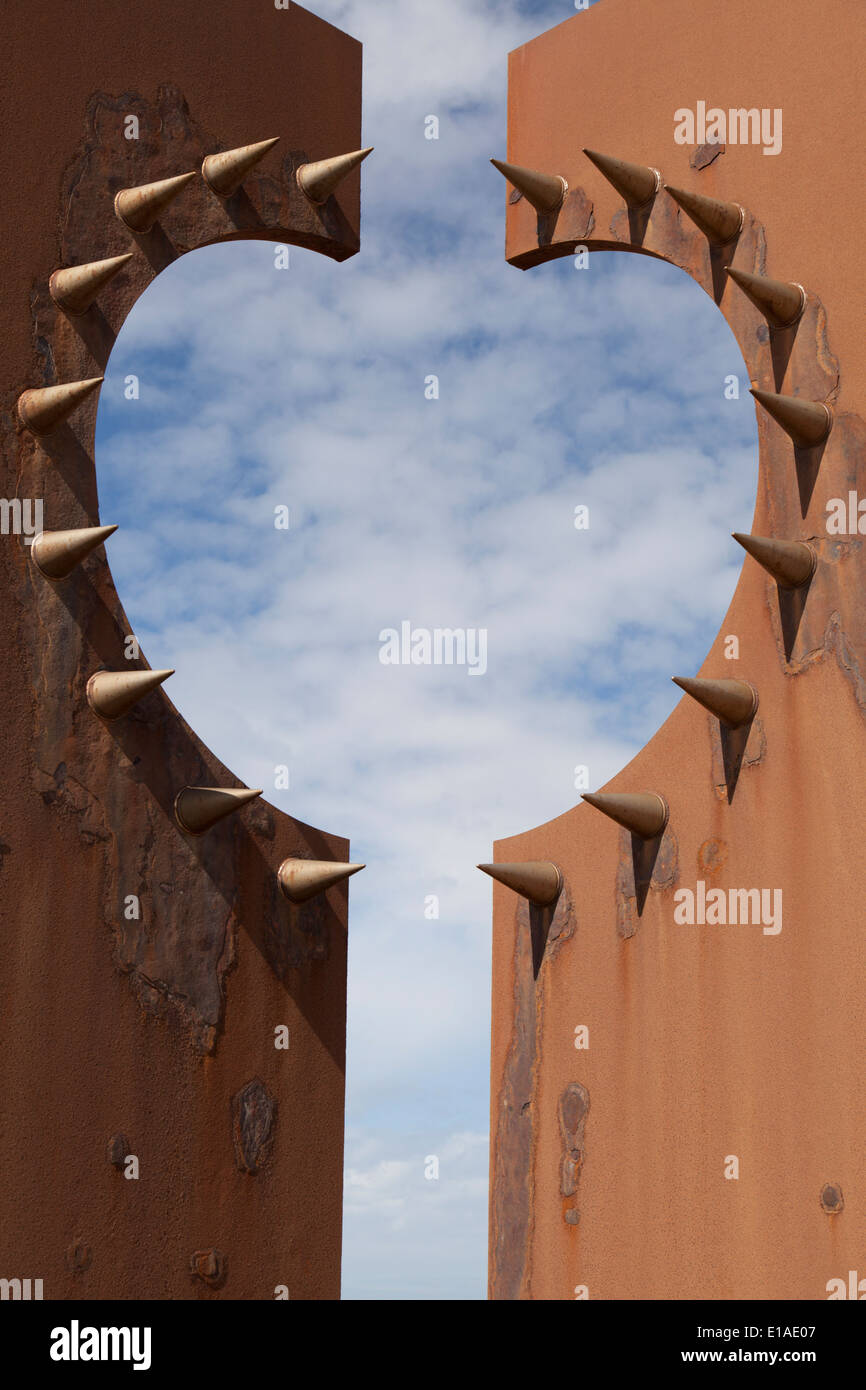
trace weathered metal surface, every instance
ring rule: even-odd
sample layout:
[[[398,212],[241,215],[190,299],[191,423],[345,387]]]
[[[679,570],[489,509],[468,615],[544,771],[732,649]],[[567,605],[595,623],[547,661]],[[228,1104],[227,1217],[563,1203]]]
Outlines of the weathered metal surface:
[[[224,1284],[228,1273],[228,1264],[227,1259],[223,1252],[213,1247],[208,1249],[194,1252],[190,1261],[190,1270],[193,1276],[209,1287],[215,1289],[221,1288]]]
[[[49,291],[53,299],[67,315],[83,314],[96,299],[104,286],[132,260],[134,253],[128,252],[123,254],[86,265],[70,267],[57,270],[50,276]]]
[[[109,721],[122,717],[152,690],[156,689],[174,673],[173,669],[126,671],[117,672],[100,671],[91,676],[86,686],[86,697],[91,707],[98,716]]]
[[[494,879],[504,884],[533,904],[540,907],[551,906],[556,902],[562,887],[562,876],[556,865],[546,862],[482,864],[476,866]]]
[[[339,1293],[345,1034],[346,888],[340,885],[301,908],[285,901],[276,873],[284,859],[347,860],[348,844],[256,801],[197,839],[183,834],[172,817],[174,798],[183,786],[234,786],[237,780],[185,723],[161,690],[109,724],[93,716],[85,691],[93,672],[148,668],[124,658],[128,626],[101,547],[57,583],[39,572],[20,536],[0,536],[4,652],[0,675],[2,794],[0,801],[0,1274],[40,1273],[46,1298],[273,1298],[277,1286],[294,1298],[335,1298]],[[59,0],[4,15],[9,53],[0,101],[4,239],[0,357],[1,491],[6,498],[43,499],[46,532],[99,525],[93,438],[97,398],[91,394],[59,427],[39,438],[21,426],[15,406],[21,392],[98,376],[127,313],[154,276],[177,256],[206,243],[251,237],[306,246],[340,261],[358,250],[359,178],[351,174],[325,206],[314,209],[295,183],[298,165],[360,146],[360,45],[301,8],[212,0],[206,15],[168,0],[128,8],[97,0],[71,14]],[[115,193],[200,168],[205,156],[241,146],[263,132],[284,137],[229,198],[216,197],[196,172],[147,233],[132,233],[114,214]],[[131,254],[83,312],[64,312],[50,293],[53,272]],[[273,1127],[249,1096],[241,1120],[242,1151],[256,1162],[256,1182],[238,1170],[230,1104],[253,1076],[287,1121]],[[58,297],[80,310],[80,276],[60,278]],[[129,1134],[140,1176],[120,1171]],[[124,138],[126,116],[139,120],[138,139]]]
[[[174,813],[177,824],[188,835],[198,836],[210,831],[218,823],[260,796],[262,789],[208,787],[202,786],[185,786],[178,792],[174,802]],[[90,692],[90,682],[88,682],[88,695]]]
[[[502,963],[502,950],[496,952],[495,963],[504,964],[512,992],[506,1004],[510,1029],[497,1037],[503,1048],[503,1063],[494,1102],[491,1096],[490,1240],[491,1297],[517,1299],[527,1279],[533,1217],[533,1142],[537,1127],[533,1110],[537,1088],[537,1035],[544,1008],[545,975],[537,979],[537,943],[545,926],[544,956],[548,966],[577,934],[577,918],[566,888],[561,892],[554,910],[536,907],[503,886],[501,892],[508,898],[508,944],[513,955],[510,961]],[[494,975],[494,1012],[503,1005]]]
[[[683,268],[714,299],[732,327],[747,365],[740,384],[829,406],[834,427],[823,445],[801,450],[763,409],[755,409],[761,450],[753,533],[800,545],[784,555],[786,588],[749,556],[700,678],[744,680],[760,692],[760,712],[747,729],[727,730],[688,696],[607,791],[658,790],[671,813],[653,865],[638,862],[632,835],[583,806],[495,846],[496,861],[552,860],[560,866],[581,927],[548,947],[534,980],[527,907],[506,888],[494,885],[490,1293],[494,1298],[823,1298],[861,1264],[866,1243],[866,1180],[862,1150],[866,1087],[860,1044],[866,1013],[866,940],[862,928],[863,875],[857,838],[866,807],[866,614],[863,540],[856,519],[856,494],[864,488],[866,361],[862,340],[858,228],[866,215],[866,193],[852,172],[859,162],[859,101],[866,37],[857,5],[831,0],[817,11],[807,0],[731,0],[713,32],[695,26],[693,0],[605,0],[510,55],[508,160],[563,175],[570,187],[558,215],[541,220],[524,200],[506,202],[506,257],[521,269],[572,252],[577,244],[656,256]],[[714,247],[663,188],[639,216],[582,152],[584,146],[661,172],[666,184],[745,210],[741,233],[726,247]],[[675,112],[699,102],[784,110],[784,149],[775,157],[730,139],[710,149],[673,141]],[[725,272],[728,267],[806,287],[806,312],[793,326],[776,330]],[[781,917],[760,898],[759,920],[714,925],[721,899],[737,908],[752,888],[783,892]],[[828,508],[855,493],[853,529],[827,531]],[[683,889],[693,893],[695,924],[675,918]]]
[[[345,178],[365,160],[372,152],[372,146],[367,148],[342,154],[323,160],[300,164],[296,170],[296,183],[310,203],[316,206],[322,206],[335,194]]]
[[[661,186],[661,176],[658,170],[620,160],[586,149],[585,154],[621,195],[630,209],[637,210],[646,208],[655,198]]]
[[[206,156],[202,163],[201,170],[202,177],[210,189],[220,197],[227,198],[236,193],[249,173],[280,140],[278,136],[236,149]]]
[[[751,724],[757,712],[759,701],[758,692],[747,682],[729,679],[710,681],[684,677],[672,677],[673,681],[700,704],[712,712],[728,730],[735,730]]]
[[[118,529],[116,525],[59,531],[41,532],[34,536],[31,545],[31,558],[45,577],[54,580],[65,579],[89,553],[101,545]]]
[[[541,216],[554,214],[561,208],[567,189],[567,183],[561,176],[553,175],[515,165],[492,158],[491,163],[507,178],[517,192],[530,203]]]
[[[122,1169],[126,1158],[130,1151],[129,1141],[121,1132],[111,1136],[107,1148],[108,1162],[117,1169]]]
[[[287,900],[296,904],[305,903],[321,894],[327,889],[346,880],[365,868],[364,864],[344,864],[326,861],[287,859],[279,866],[278,877],[280,888]]]
[[[277,1102],[260,1080],[256,1078],[239,1091],[232,1101],[233,1137],[237,1166],[241,1171],[255,1175],[267,1161],[270,1151],[277,1110]]]
[[[119,190],[115,195],[114,209],[117,216],[131,232],[142,234],[150,233],[173,201],[196,177],[195,170],[153,182]]]
[[[789,328],[801,318],[805,310],[807,298],[804,288],[800,284],[776,281],[764,276],[758,276],[729,266],[726,273],[747,295],[766,318],[771,328],[780,329]]]

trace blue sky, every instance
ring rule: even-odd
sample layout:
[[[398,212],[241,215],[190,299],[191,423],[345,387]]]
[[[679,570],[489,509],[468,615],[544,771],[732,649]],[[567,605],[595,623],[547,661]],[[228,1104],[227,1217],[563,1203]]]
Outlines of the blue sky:
[[[680,697],[669,676],[696,672],[726,610],[742,560],[729,532],[750,529],[758,467],[754,411],[740,350],[712,302],[682,273],[644,257],[598,254],[582,272],[569,259],[522,274],[503,262],[505,183],[487,161],[505,151],[506,52],[573,13],[570,5],[411,0],[317,4],[310,7],[365,42],[364,142],[377,148],[363,167],[362,253],[341,266],[292,247],[289,270],[276,270],[270,243],[231,243],[188,255],[163,273],[134,308],[114,348],[99,406],[97,456],[102,520],[121,523],[109,554],[119,592],[151,666],[178,668],[166,692],[201,736],[238,775],[287,812],[352,839],[352,856],[369,864],[351,883],[344,1298],[482,1299],[485,1295],[491,888],[473,864],[491,857],[491,842],[553,817],[575,803],[574,766],[588,764],[592,786],[602,785],[646,742]],[[488,672],[472,679],[464,667],[382,666],[378,633],[405,620],[416,626],[488,629]],[[742,399],[724,400],[724,378],[738,373]],[[275,765],[289,764],[290,790],[274,791]],[[574,506],[590,506],[590,530],[574,530]],[[290,507],[290,530],[274,529],[274,506]],[[124,400],[126,374],[140,377],[140,399]],[[440,117],[440,140],[424,139],[426,115]],[[425,377],[439,377],[439,400],[425,400]],[[439,920],[424,917],[427,896],[439,896]],[[424,1178],[427,1156],[439,1157],[439,1180]]]

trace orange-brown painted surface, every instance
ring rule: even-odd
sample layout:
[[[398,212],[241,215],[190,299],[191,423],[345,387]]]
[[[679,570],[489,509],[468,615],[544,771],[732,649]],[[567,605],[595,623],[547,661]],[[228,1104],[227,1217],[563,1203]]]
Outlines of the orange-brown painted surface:
[[[345,883],[298,907],[280,893],[276,870],[284,859],[347,860],[349,842],[293,820],[258,799],[196,839],[183,834],[173,818],[174,795],[185,785],[236,787],[237,779],[195,736],[160,688],[112,724],[96,717],[84,694],[93,671],[147,666],[124,658],[128,625],[110,576],[110,541],[58,584],[39,574],[20,535],[0,535],[3,610],[0,721],[0,1277],[43,1279],[45,1299],[272,1299],[280,1286],[295,1300],[339,1297],[344,1084],[347,894]],[[4,14],[7,55],[0,97],[3,246],[0,424],[4,499],[42,499],[47,531],[100,524],[93,444],[97,397],[92,395],[57,431],[38,439],[22,428],[15,409],[22,390],[101,375],[115,337],[138,294],[177,255],[210,242],[248,237],[305,245],[341,261],[358,250],[359,177],[353,173],[324,207],[312,207],[293,179],[298,164],[359,149],[361,46],[301,8],[214,0],[203,9],[164,0],[129,7],[98,0],[76,9],[50,0]],[[113,213],[116,191],[199,169],[205,155],[280,135],[232,198],[220,200],[196,173],[146,234],[132,234]],[[48,294],[52,271],[131,252],[135,255],[81,316],[64,315]],[[139,139],[125,139],[125,117],[138,116]],[[279,1027],[288,1027],[289,1050],[274,1047]],[[139,1178],[125,1176],[129,1154],[138,1159]]]
[[[866,614],[862,536],[827,534],[827,503],[866,490],[860,228],[866,215],[866,194],[857,176],[866,26],[854,0],[731,1],[711,10],[684,0],[604,0],[510,55],[508,161],[566,178],[569,190],[559,213],[542,219],[523,200],[507,204],[507,257],[524,269],[584,245],[655,254],[683,268],[716,300],[738,339],[752,386],[828,404],[835,420],[825,445],[803,451],[759,408],[760,464],[753,533],[813,544],[819,559],[810,586],[785,591],[749,556],[717,638],[700,671],[670,674],[749,681],[759,693],[758,713],[746,731],[723,730],[718,719],[687,696],[644,749],[605,790],[660,793],[671,811],[661,842],[641,851],[628,832],[587,804],[494,847],[498,861],[552,860],[565,875],[543,962],[534,981],[527,906],[504,886],[494,885],[490,1290],[492,1298],[823,1299],[853,1270],[866,1277],[866,1175],[864,1171],[866,966],[860,838],[866,804]],[[664,183],[745,208],[737,242],[717,251],[662,187],[651,206],[629,217],[623,199],[582,152],[584,147],[660,170]],[[782,108],[784,145],[778,156],[746,143],[708,151],[674,141],[675,111],[701,102],[720,108]],[[698,893],[725,893],[756,888],[782,892],[781,930],[762,922],[690,925],[675,920],[683,888]],[[725,272],[726,265],[806,287],[807,311],[794,329],[774,331]]]

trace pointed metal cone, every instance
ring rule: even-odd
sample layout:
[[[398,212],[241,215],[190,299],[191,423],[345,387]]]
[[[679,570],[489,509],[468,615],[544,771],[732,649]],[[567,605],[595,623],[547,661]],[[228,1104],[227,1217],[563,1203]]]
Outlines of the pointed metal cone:
[[[82,315],[92,304],[102,289],[134,256],[131,252],[123,255],[77,266],[59,269],[53,272],[49,280],[49,291],[53,299],[68,315]]]
[[[683,678],[673,677],[674,683],[714,715],[731,730],[752,722],[758,707],[758,696],[756,690],[746,682],[734,679],[719,679]]]
[[[87,555],[97,548],[118,529],[117,524],[98,527],[42,532],[35,536],[31,545],[31,557],[35,565],[45,577],[57,581],[68,576]]]
[[[652,839],[660,835],[666,826],[668,818],[668,807],[662,797],[654,793],[611,793],[607,794],[583,794],[581,798],[642,839]]]
[[[104,720],[114,720],[125,714],[149,692],[159,686],[174,673],[174,669],[164,670],[101,671],[91,676],[86,686],[86,697],[92,709]]]
[[[131,231],[145,233],[151,230],[161,214],[188,183],[197,177],[197,170],[155,182],[119,191],[115,196],[114,205],[116,215]]]
[[[789,327],[799,320],[805,309],[807,298],[804,288],[799,283],[778,281],[726,266],[726,273],[760,311],[771,326],[778,329]]]
[[[307,198],[316,205],[324,204],[350,172],[361,164],[373,150],[372,146],[357,151],[302,165],[296,171],[297,183]]]
[[[665,185],[665,189],[713,245],[726,245],[734,241],[741,231],[744,221],[744,209],[737,204],[725,202]]]
[[[562,888],[562,874],[556,865],[547,861],[530,861],[517,863],[480,864],[476,867],[538,906],[550,906],[555,902]]]
[[[733,537],[783,588],[792,589],[800,587],[808,582],[814,573],[817,562],[816,552],[804,542],[775,539],[740,533],[732,533]]]
[[[249,172],[279,140],[279,136],[267,140],[207,156],[202,163],[201,171],[204,181],[213,192],[222,197],[231,196],[240,186]]]
[[[180,828],[190,835],[202,834],[224,818],[261,795],[263,789],[227,789],[207,787],[185,787],[177,794],[174,804],[175,817]]]
[[[758,402],[786,432],[798,448],[807,449],[820,445],[828,438],[832,425],[832,415],[827,406],[822,403],[791,396],[768,392],[750,387],[750,392]]]
[[[491,163],[529,202],[540,213],[547,214],[557,211],[562,205],[568,186],[564,178],[544,173],[495,159],[491,159]]]
[[[629,207],[635,209],[643,207],[653,199],[661,186],[661,176],[658,170],[650,167],[627,162],[585,148],[584,153],[623,198]]]
[[[332,861],[318,861],[289,858],[281,863],[278,870],[278,880],[284,896],[293,903],[302,903],[362,870],[367,866],[361,863],[336,863]]]
[[[17,407],[19,418],[26,428],[35,435],[49,434],[68,418],[80,404],[102,384],[104,378],[100,377],[27,390],[18,398]]]

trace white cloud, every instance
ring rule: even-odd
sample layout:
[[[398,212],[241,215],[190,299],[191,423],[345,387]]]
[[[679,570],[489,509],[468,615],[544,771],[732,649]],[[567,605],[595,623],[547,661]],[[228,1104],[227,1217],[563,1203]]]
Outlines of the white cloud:
[[[396,1139],[374,1139],[350,1128],[347,1134],[347,1161],[345,1177],[345,1216],[356,1235],[344,1261],[343,1296],[348,1299],[485,1298],[486,1289],[486,1203],[488,1148],[486,1135],[468,1131],[419,1136],[407,1132]],[[449,1272],[447,1284],[436,1273],[445,1267]]]

